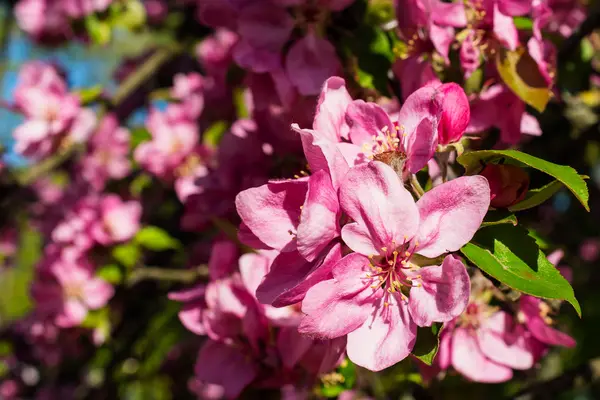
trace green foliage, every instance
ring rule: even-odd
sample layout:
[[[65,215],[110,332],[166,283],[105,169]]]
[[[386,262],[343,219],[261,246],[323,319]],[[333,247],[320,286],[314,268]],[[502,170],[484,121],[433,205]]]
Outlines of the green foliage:
[[[465,153],[458,158],[458,162],[466,168],[468,174],[475,173],[482,167],[482,164],[492,163],[496,163],[503,160],[522,166],[534,168],[547,174],[553,177],[565,186],[572,192],[585,208],[589,211],[588,201],[589,195],[586,183],[583,177],[578,174],[572,167],[568,166],[558,165],[536,157],[514,150],[484,150]],[[550,189],[546,187],[544,195],[547,195]],[[540,194],[537,199],[544,198]],[[540,193],[535,191],[534,195]]]
[[[123,280],[123,272],[120,267],[116,264],[110,264],[102,266],[98,269],[96,274],[97,276],[114,285],[120,284]]]
[[[320,387],[318,389],[318,393],[322,396],[328,398],[337,398],[343,391],[352,389],[356,381],[356,367],[350,360],[345,359],[340,366],[336,370],[336,371],[325,375],[322,379]]]
[[[131,148],[134,149],[140,144],[151,139],[151,135],[149,131],[143,126],[139,126],[141,127],[137,127],[130,130],[131,137],[130,142]]]
[[[118,245],[113,248],[112,253],[113,258],[117,261],[122,265],[128,268],[133,268],[141,257],[141,251],[137,243],[132,242],[124,244]]]
[[[88,105],[98,100],[98,98],[102,95],[103,91],[102,85],[96,85],[89,87],[80,89],[75,91],[75,93],[80,99],[82,105]]]
[[[529,190],[524,199],[520,202],[508,208],[513,211],[519,211],[535,207],[543,203],[549,199],[564,186],[562,184],[559,180],[554,180],[541,188]]]
[[[548,260],[537,244],[535,238],[529,235],[528,231],[521,227],[503,224],[487,227],[478,231],[472,242],[464,246],[461,251],[469,261],[494,278],[512,288],[531,295],[545,298],[565,300],[572,304],[579,315],[581,315],[581,308],[569,283]]]
[[[168,232],[156,226],[147,226],[139,230],[134,239],[134,242],[147,249],[154,251],[162,251],[181,248],[181,243],[176,239],[170,236]]]
[[[442,324],[438,323],[434,323],[431,327],[419,327],[417,333],[417,337],[415,345],[411,354],[427,365],[431,365],[439,349],[439,336],[441,332]]]
[[[31,309],[31,302],[29,292],[35,266],[41,254],[41,235],[26,221],[20,221],[20,229],[19,244],[14,264],[11,268],[0,272],[0,327],[6,321],[10,322],[23,316]]]
[[[217,146],[219,143],[222,137],[227,130],[228,129],[228,125],[226,121],[217,121],[211,125],[208,129],[204,131],[203,135],[203,139],[204,143],[210,146]]]
[[[506,211],[495,210],[497,211],[492,211],[488,212],[481,226],[482,227],[504,224],[511,224],[515,226],[519,223],[515,215]]]
[[[95,14],[91,14],[86,16],[84,21],[86,30],[91,39],[93,43],[100,45],[105,45],[111,40],[112,34],[112,29],[109,21],[104,20],[100,20]]]

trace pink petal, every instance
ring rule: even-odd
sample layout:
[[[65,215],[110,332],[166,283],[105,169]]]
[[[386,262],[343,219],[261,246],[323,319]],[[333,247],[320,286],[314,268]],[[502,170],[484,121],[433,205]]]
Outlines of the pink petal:
[[[498,311],[483,321],[479,329],[477,339],[482,353],[489,359],[495,363],[515,369],[525,370],[531,368],[534,363],[533,355],[527,348],[524,336],[513,338],[510,337],[510,333],[513,328],[512,323],[512,317],[503,311]]]
[[[346,273],[334,279],[323,281],[315,285],[307,292],[302,304],[302,310],[306,315],[303,319],[298,329],[302,333],[321,338],[335,338],[345,335],[361,326],[369,315],[372,309],[372,296],[373,290],[369,288],[370,280],[361,280],[361,275],[365,276],[369,270],[369,261],[366,257],[353,253],[340,260],[335,268]]]
[[[497,2],[499,11],[504,14],[510,16],[519,16],[523,15],[528,14],[531,9],[532,5],[532,0],[498,0]]]
[[[460,315],[465,309],[468,303],[470,291],[470,280],[465,267],[461,261],[450,255],[445,257],[441,266],[433,266],[422,268],[417,272],[421,277],[419,286],[411,288],[409,299],[409,308],[412,318],[418,326],[431,326],[433,322],[448,322]]]
[[[437,364],[442,370],[446,370],[451,366],[452,346],[452,331],[445,325],[440,335],[440,343],[438,353],[435,360]]]
[[[346,109],[352,100],[346,88],[344,79],[337,77],[331,77],[325,81],[319,99],[313,124],[313,129],[333,142],[337,142],[342,138],[348,138],[348,126],[346,125],[345,118]]]
[[[375,308],[361,326],[348,334],[347,353],[350,360],[356,364],[373,371],[379,371],[395,364],[407,357],[415,345],[417,325],[410,318],[407,304],[392,295],[381,299],[374,306]],[[385,306],[383,301],[387,301],[389,305]]]
[[[435,24],[431,24],[429,28],[430,34],[430,39],[435,48],[439,54],[443,57],[447,65],[451,62],[448,57],[450,49],[450,46],[454,39],[454,29],[450,27],[442,27]]]
[[[526,320],[527,327],[531,333],[536,339],[545,344],[558,346],[573,347],[576,345],[576,341],[568,335],[560,331],[553,328],[545,323],[541,317],[538,316],[534,317],[528,317]]]
[[[256,291],[256,295],[259,301],[264,304],[271,304],[278,307],[294,304],[302,300],[309,289],[314,285],[323,280],[330,279],[331,275],[331,269],[336,262],[341,258],[341,246],[336,244],[329,249],[323,259],[318,259],[312,262],[308,262],[304,259],[296,252],[282,253],[274,259],[273,263],[270,270]]]
[[[186,302],[196,300],[203,299],[204,297],[206,287],[204,284],[200,284],[193,287],[175,292],[169,292],[167,296],[170,300],[182,302]]]
[[[304,129],[300,130],[296,125],[292,125],[293,129],[300,133],[304,153],[311,171],[315,172],[319,170],[324,170],[329,173],[334,188],[338,188],[342,180],[349,169],[349,165],[343,155],[338,148],[336,142],[332,142],[327,137],[321,136],[321,131]]]
[[[391,245],[394,241],[399,244],[403,243],[406,237],[410,238],[418,231],[419,216],[412,196],[404,187],[396,173],[386,164],[379,162],[372,162],[352,168],[346,176],[340,188],[340,202],[344,211],[359,225],[362,232],[368,232],[373,247],[377,249]],[[347,245],[356,250],[353,246],[364,249],[364,244],[362,240],[356,240],[356,230],[345,226],[342,230],[342,236]]]
[[[230,398],[238,398],[244,388],[254,380],[258,373],[257,366],[243,353],[237,348],[228,346],[222,343],[216,342],[211,340],[207,340],[201,349],[196,362],[195,371],[196,377],[202,381],[223,386],[225,390],[225,397]]]
[[[467,19],[463,3],[461,2],[448,3],[438,0],[431,0],[429,3],[429,8],[431,11],[431,17],[436,24],[444,26],[462,27],[467,25]]]
[[[314,95],[319,93],[324,82],[330,77],[337,74],[341,69],[341,65],[339,61],[334,47],[328,40],[317,37],[314,33],[309,32],[306,36],[295,42],[287,53],[285,65],[288,76],[291,81],[301,94],[305,96]]]
[[[213,242],[210,257],[208,262],[208,266],[210,277],[213,280],[224,278],[232,273],[236,266],[239,252],[235,243],[226,239],[221,239]]]
[[[339,236],[340,231],[338,222],[340,205],[338,200],[337,193],[332,186],[331,179],[326,171],[321,170],[313,173],[309,179],[307,196],[301,214],[300,222],[297,232],[297,247],[300,254],[308,261],[313,261],[325,248],[333,239]]]
[[[520,128],[521,132],[533,136],[542,136],[542,131],[538,121],[534,116],[525,112],[522,114]]]
[[[392,133],[395,129],[387,113],[377,103],[367,103],[362,100],[355,100],[348,106],[345,118],[350,130],[349,134],[351,142],[360,146],[366,143],[373,143],[373,138],[385,131]]]
[[[504,14],[499,10],[497,2],[494,6],[493,17],[493,31],[495,35],[502,44],[512,51],[516,50],[519,43],[518,32],[511,17]]]
[[[420,214],[421,223],[417,237],[419,245],[416,250],[421,255],[432,258],[448,252],[456,251],[471,240],[475,233],[479,228],[488,209],[490,200],[490,191],[488,181],[483,176],[464,176],[442,184],[425,193],[417,203]]]
[[[248,292],[255,296],[258,287],[267,273],[272,262],[268,257],[260,253],[245,253],[239,259],[239,268],[242,280]]]
[[[440,144],[447,144],[460,140],[470,120],[470,108],[468,99],[463,89],[458,85],[454,83],[443,84],[439,89],[443,93],[442,104],[442,113],[440,122],[438,128],[438,140]]]
[[[192,303],[184,306],[178,314],[178,316],[182,324],[190,331],[198,335],[206,335],[207,333],[203,321],[203,307],[199,304]]]
[[[84,301],[87,306],[88,307],[93,310],[98,309],[103,307],[107,304],[109,300],[114,295],[114,291],[113,286],[101,279],[97,278],[94,278],[85,283],[84,297]]]
[[[468,330],[464,328],[457,328],[454,332],[452,343],[452,365],[456,370],[469,379],[477,382],[488,383],[496,383],[508,381],[512,378],[512,369],[502,366],[491,361],[484,356],[479,347],[475,336]]]
[[[409,159],[410,164],[409,169],[412,173],[415,173],[425,166],[434,154],[437,143],[437,134],[439,121],[441,117],[441,93],[432,85],[420,88],[410,95],[402,106],[398,118],[398,122],[404,137],[403,145]]]
[[[74,299],[67,299],[64,303],[62,312],[57,316],[56,321],[57,325],[64,328],[72,327],[77,326],[82,323],[88,314],[88,310],[84,304],[80,300]]]
[[[236,206],[238,213],[248,228],[263,242],[271,247],[281,251],[291,251],[296,248],[294,238],[290,232],[295,233],[300,216],[301,208],[304,202],[308,186],[306,180],[288,180],[284,181],[273,181],[259,187],[245,190],[239,193],[236,198]]]
[[[277,337],[277,348],[283,364],[287,368],[293,368],[310,348],[314,344],[313,340],[299,333],[296,327],[282,328]]]

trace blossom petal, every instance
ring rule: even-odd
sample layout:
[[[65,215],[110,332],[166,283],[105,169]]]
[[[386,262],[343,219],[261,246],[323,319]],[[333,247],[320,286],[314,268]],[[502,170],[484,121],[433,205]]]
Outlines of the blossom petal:
[[[307,292],[302,304],[302,310],[306,315],[301,322],[298,330],[302,333],[321,338],[334,338],[346,335],[361,326],[368,317],[372,309],[371,297],[373,290],[369,288],[370,281],[361,280],[361,275],[366,275],[369,270],[369,260],[365,257],[355,253],[347,256],[337,263],[336,269],[345,273],[334,279],[326,280],[315,285]]]
[[[355,221],[359,224],[364,232],[368,232],[374,247],[378,249],[391,245],[394,241],[400,245],[405,239],[414,236],[418,229],[419,215],[412,196],[404,187],[396,173],[386,164],[379,162],[372,162],[352,168],[346,176],[340,188],[340,202],[344,211]],[[342,237],[349,247],[361,248],[363,243],[351,240],[357,236],[349,234],[351,228],[342,229]],[[390,248],[390,252],[394,250]]]
[[[336,142],[331,141],[327,138],[322,136],[320,132],[315,130],[301,129],[295,124],[291,127],[300,134],[304,153],[311,171],[315,172],[319,170],[324,170],[329,173],[334,188],[338,188],[342,180],[349,169],[349,165],[343,155],[339,150]]]
[[[524,336],[511,338],[512,324],[512,317],[503,311],[499,311],[483,321],[478,331],[477,339],[482,353],[489,359],[501,365],[516,369],[526,370],[532,367],[534,363],[534,359],[533,355],[527,348]]]
[[[527,318],[526,322],[527,327],[533,336],[535,338],[541,342],[549,345],[570,347],[575,347],[576,341],[570,336],[560,331],[553,328],[545,323],[542,318],[538,316],[539,317]]]
[[[281,251],[291,251],[295,249],[294,237],[288,231],[296,232],[301,211],[300,207],[304,202],[308,186],[306,180],[288,180],[286,181],[273,181],[259,187],[245,190],[238,194],[235,201],[237,210],[244,223],[258,239],[271,247]]]
[[[346,88],[344,79],[337,77],[329,77],[324,84],[319,99],[313,123],[313,129],[333,142],[338,142],[342,138],[348,138],[348,127],[345,120],[345,116],[346,110],[352,99]]]
[[[216,342],[212,340],[207,340],[201,349],[197,359],[195,369],[196,377],[202,381],[223,386],[225,390],[225,397],[230,398],[237,398],[246,386],[254,380],[258,373],[257,366],[252,363],[238,348],[228,346],[222,343]]]
[[[475,233],[479,228],[488,209],[490,201],[490,191],[488,181],[483,176],[464,176],[442,184],[425,193],[417,203],[420,214],[421,223],[417,239],[419,245],[416,251],[421,255],[432,258],[448,252],[457,250],[470,241]]]
[[[443,94],[442,103],[442,113],[440,123],[438,127],[439,144],[446,144],[457,141],[461,138],[470,120],[470,111],[469,102],[465,92],[460,86],[454,83],[449,83],[441,86],[439,89]]]
[[[373,371],[379,371],[395,364],[407,357],[415,344],[417,327],[411,319],[407,305],[401,300],[396,299],[396,295],[384,298],[380,298],[378,302],[374,304],[375,314],[371,316],[357,329],[348,334],[347,353],[351,361],[358,365]],[[388,301],[388,306],[384,305],[384,301]]]
[[[348,106],[345,118],[350,129],[349,133],[350,139],[353,143],[360,146],[365,143],[372,143],[374,137],[379,136],[383,130],[391,133],[395,132],[394,126],[388,115],[382,107],[377,104],[364,102],[363,100],[355,100]]]
[[[442,266],[433,266],[422,268],[417,272],[421,277],[419,286],[410,289],[409,308],[412,318],[418,326],[431,326],[433,322],[448,322],[461,314],[465,309],[468,303],[470,291],[470,280],[465,267],[461,261],[450,255],[443,260]]]
[[[309,261],[313,261],[327,246],[331,241],[339,235],[340,231],[338,223],[339,204],[337,193],[332,186],[331,179],[326,171],[321,170],[312,174],[309,180],[306,200],[302,209],[300,222],[297,232],[297,247],[300,254]]]
[[[296,252],[282,253],[274,259],[271,269],[257,289],[256,294],[260,302],[266,304],[271,304],[278,307],[294,304],[302,300],[309,289],[314,285],[321,281],[331,278],[331,269],[335,263],[341,259],[341,248],[340,244],[335,244],[329,250],[322,260],[318,259],[312,262],[308,262],[304,259]]]
[[[476,338],[466,328],[457,328],[454,332],[452,340],[452,365],[456,370],[469,379],[477,382],[488,383],[495,383],[504,382],[510,380],[513,374],[511,369],[495,363],[484,356],[479,347]]]
[[[499,9],[498,4],[495,3],[493,13],[493,31],[495,35],[502,44],[512,51],[516,50],[519,43],[518,32],[514,23],[513,18],[502,13]]]

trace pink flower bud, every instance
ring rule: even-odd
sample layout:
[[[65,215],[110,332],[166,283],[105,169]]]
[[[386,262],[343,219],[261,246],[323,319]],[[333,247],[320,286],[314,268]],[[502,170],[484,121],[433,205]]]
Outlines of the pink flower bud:
[[[526,194],[529,186],[529,176],[524,170],[517,166],[511,165],[488,164],[480,173],[482,176],[486,177],[490,185],[491,197],[491,206],[497,208],[505,208],[522,201]]]

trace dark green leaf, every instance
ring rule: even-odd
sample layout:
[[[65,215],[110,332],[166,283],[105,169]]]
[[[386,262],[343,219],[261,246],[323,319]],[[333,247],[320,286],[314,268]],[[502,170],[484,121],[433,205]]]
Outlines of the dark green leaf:
[[[516,290],[538,297],[565,300],[572,304],[579,315],[581,315],[581,309],[571,286],[555,267],[548,260],[537,244],[535,238],[529,235],[528,231],[521,227],[509,225],[497,225],[481,229],[474,237],[473,242],[464,246],[461,251],[470,262],[501,282]]]
[[[139,231],[135,236],[134,241],[141,246],[153,251],[161,251],[180,248],[181,244],[174,238],[170,236],[168,232],[156,226],[146,226]]]
[[[482,227],[503,224],[511,224],[515,226],[518,224],[517,218],[514,214],[503,211],[497,210],[488,212],[481,226]]]
[[[527,166],[543,172],[553,177],[564,185],[572,192],[585,208],[589,211],[588,201],[589,195],[585,180],[571,167],[555,164],[515,150],[484,150],[465,153],[458,158],[458,162],[465,167],[468,173],[474,173],[480,170],[482,163],[491,163],[499,161],[503,159],[508,159],[517,164],[523,166]]]
[[[417,339],[414,347],[412,353],[416,358],[428,365],[431,365],[439,349],[439,337],[442,325],[437,322],[430,327],[419,327],[417,333]]]
[[[511,211],[519,211],[535,207],[543,203],[553,196],[555,193],[563,187],[562,183],[556,180],[540,188],[529,190],[524,199],[520,202],[508,208]]]

